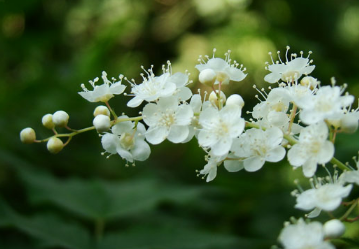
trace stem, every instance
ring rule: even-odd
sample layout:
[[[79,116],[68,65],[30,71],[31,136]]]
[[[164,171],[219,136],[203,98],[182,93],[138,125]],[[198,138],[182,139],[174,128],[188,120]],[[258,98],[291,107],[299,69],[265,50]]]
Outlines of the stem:
[[[293,105],[292,110],[290,116],[290,120],[288,128],[288,134],[290,134],[293,123],[296,115],[297,110],[297,106],[294,102]]]
[[[359,200],[357,199],[350,207],[347,211],[340,219],[341,220],[345,220],[350,214],[356,206],[358,204]]]
[[[97,241],[100,241],[102,238],[105,226],[105,223],[103,219],[100,218],[95,221],[95,236]]]
[[[117,121],[118,116],[116,114],[110,106],[107,100],[105,103],[108,108],[113,116],[115,121],[116,119]]]

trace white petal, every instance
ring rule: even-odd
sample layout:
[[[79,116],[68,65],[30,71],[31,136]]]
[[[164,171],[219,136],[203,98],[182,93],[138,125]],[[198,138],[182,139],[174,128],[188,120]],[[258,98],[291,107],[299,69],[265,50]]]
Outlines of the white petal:
[[[131,151],[134,160],[143,161],[145,161],[149,156],[151,152],[150,146],[144,141],[142,140],[136,139],[136,141],[134,147]]]
[[[319,216],[320,212],[321,214],[321,209],[320,208],[316,208],[308,214],[307,215],[308,218],[314,218],[318,216]]]
[[[172,125],[170,129],[169,133],[167,137],[168,140],[174,143],[180,143],[184,141],[187,137],[189,133],[189,130],[187,126],[177,125]]]
[[[257,156],[253,156],[255,157],[251,157],[244,160],[243,163],[245,170],[249,172],[253,172],[257,171],[262,168],[265,162],[266,161],[262,158]]]
[[[226,160],[225,162],[224,160],[224,165],[225,169],[229,172],[236,172],[242,170],[244,168],[243,163],[242,161],[236,160]]]
[[[166,112],[166,110],[171,110],[175,111],[178,107],[178,99],[172,96],[170,97],[164,97],[159,99],[158,104],[157,103],[158,108],[164,112]]]
[[[301,69],[301,73],[307,75],[311,73],[315,68],[315,65],[312,65],[310,66],[305,67],[302,71]]]
[[[296,208],[303,210],[307,210],[305,211],[311,210],[316,207],[316,199],[315,192],[316,194],[316,189],[311,189],[307,190],[302,193],[297,197],[296,202],[295,208]]]
[[[112,84],[110,87],[110,92],[113,94],[120,94],[125,90],[126,86],[121,84],[121,82],[119,82]]]
[[[143,112],[143,119],[145,123],[149,126],[153,126],[157,125],[161,117],[161,114],[157,105],[153,103],[149,103],[144,107]]]
[[[232,143],[232,138],[228,137],[222,137],[218,142],[211,146],[212,152],[215,156],[222,156],[228,153],[231,147]]]
[[[106,134],[102,136],[101,141],[103,147],[106,151],[107,152],[112,154],[116,154],[117,153],[116,149],[119,144],[120,144],[120,140],[118,136],[108,133],[106,133]]]
[[[178,93],[176,94],[177,98],[181,101],[185,101],[192,97],[192,91],[187,87],[183,87],[181,88],[180,88]]]
[[[325,141],[322,145],[320,150],[317,156],[317,160],[318,164],[324,164],[328,162],[333,158],[334,154],[334,147],[333,143],[329,141]]]
[[[267,74],[264,78],[265,81],[269,83],[275,83],[281,78],[281,74],[277,73],[269,73],[271,74]]]
[[[218,141],[217,137],[213,135],[211,131],[203,130],[202,129],[199,133],[198,138],[198,142],[202,147],[206,147],[211,146],[217,142]]]
[[[202,105],[201,95],[200,94],[196,94],[194,95],[193,95],[190,102],[190,106],[192,107],[194,113],[199,113],[201,109]]]
[[[130,100],[127,104],[128,107],[133,107],[131,108],[138,107],[143,101],[144,100],[136,96]]]
[[[292,148],[288,151],[287,155],[289,163],[293,166],[297,167],[303,165],[307,159],[306,152],[302,146],[298,144],[296,144],[292,146]]]
[[[209,59],[207,63],[207,68],[210,68],[217,72],[219,71],[223,71],[228,67],[229,67],[228,63],[224,60],[220,58],[211,58],[213,59]]]
[[[188,75],[180,72],[178,72],[174,74],[169,78],[169,81],[175,83],[175,84],[177,88],[181,88],[185,86],[188,81]]]
[[[133,157],[131,153],[120,146],[118,146],[117,149],[117,153],[124,159],[130,162],[133,162]]]
[[[180,105],[176,113],[176,124],[179,125],[189,125],[193,116],[193,112],[192,108],[188,105]]]
[[[307,58],[298,57],[294,59],[289,62],[288,62],[287,66],[291,69],[289,70],[294,70],[298,71],[304,67],[309,63],[309,59]]]
[[[269,151],[265,157],[265,161],[272,162],[278,162],[282,160],[285,156],[286,150],[280,145]]]
[[[169,132],[165,127],[150,127],[145,134],[147,141],[151,143],[152,144],[158,144],[162,142],[166,139]]]
[[[229,67],[224,71],[229,75],[230,79],[230,80],[235,81],[239,81],[243,80],[246,76],[248,74],[244,74],[242,70],[239,69],[234,67]]]
[[[303,167],[303,170],[304,176],[308,177],[308,178],[313,176],[315,173],[317,169],[317,163],[315,159],[311,158],[305,162],[302,167]]]

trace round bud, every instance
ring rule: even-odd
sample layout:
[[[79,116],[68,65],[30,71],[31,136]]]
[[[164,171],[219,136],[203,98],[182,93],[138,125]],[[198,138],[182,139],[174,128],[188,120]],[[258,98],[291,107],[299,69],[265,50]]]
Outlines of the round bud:
[[[244,101],[242,97],[238,94],[231,94],[233,95],[229,96],[226,102],[226,105],[238,105],[241,109],[244,105]]]
[[[20,139],[22,143],[29,144],[33,143],[36,139],[36,135],[34,130],[33,129],[28,127],[29,128],[23,128],[25,129],[21,130],[20,135]]]
[[[353,113],[349,113],[345,115],[344,116],[341,121],[341,131],[348,133],[354,133],[358,128],[358,117]]]
[[[213,105],[218,107],[218,99],[217,94],[213,91],[212,91],[209,96],[209,100],[212,104]],[[222,107],[226,101],[226,97],[224,93],[221,90],[220,95],[220,100],[222,103]],[[218,93],[218,90],[215,91]]]
[[[100,105],[101,106],[97,106],[95,109],[93,114],[95,118],[98,115],[102,114],[103,115],[110,116],[110,112],[108,108],[106,106]]]
[[[51,137],[47,143],[47,148],[50,153],[55,154],[59,153],[62,149],[63,149],[64,145],[61,139],[60,139],[56,137]]]
[[[60,110],[61,111],[57,111],[53,114],[52,119],[55,126],[61,127],[65,127],[67,124],[69,119],[69,115],[64,111]]]
[[[326,222],[323,227],[325,237],[328,238],[337,238],[341,237],[344,233],[345,231],[345,227],[343,223],[339,220],[337,219],[333,219]]]
[[[98,132],[101,133],[106,131],[110,129],[111,126],[110,119],[108,116],[100,114],[101,115],[97,115],[93,120],[93,124]]]
[[[52,118],[53,115],[51,114],[47,114],[43,116],[42,119],[42,123],[45,128],[49,129],[53,129],[55,127],[55,123],[54,125]]]
[[[207,69],[202,70],[199,75],[199,81],[203,84],[210,86],[211,86],[215,83],[216,79],[217,76],[215,71],[211,69],[207,68]]]
[[[316,78],[310,76],[306,76],[305,78],[304,76],[300,82],[301,85],[304,86],[308,87],[313,90],[315,88],[316,88],[319,82]]]

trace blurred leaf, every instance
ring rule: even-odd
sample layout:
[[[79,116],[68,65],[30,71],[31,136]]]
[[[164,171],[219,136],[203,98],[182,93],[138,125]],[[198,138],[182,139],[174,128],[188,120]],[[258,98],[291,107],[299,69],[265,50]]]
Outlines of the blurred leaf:
[[[58,217],[48,214],[44,214],[31,217],[25,217],[20,215],[15,212],[0,198],[0,226],[12,226],[34,238],[39,239],[43,247],[48,247],[59,246],[72,249],[85,249],[90,248],[90,238],[88,234],[84,229],[77,225],[72,223],[66,222]],[[7,222],[2,222],[4,220]]]
[[[208,248],[221,248],[232,247],[235,245],[239,245],[240,240],[232,236],[213,234],[192,229],[178,228],[174,227],[170,229],[168,228],[164,229],[151,227],[147,229],[135,230],[123,233],[111,234],[105,236],[99,245],[98,249],[117,249],[121,248],[132,249],[148,249],[155,248],[178,249],[184,249],[189,248],[193,249]],[[243,240],[242,246],[246,247]]]
[[[27,190],[29,194],[30,201],[35,204],[50,202],[60,207],[80,215],[91,220],[106,220],[143,212],[144,211],[153,209],[158,203],[165,200],[174,201],[186,201],[191,200],[200,194],[202,188],[195,188],[179,186],[170,186],[162,184],[152,180],[144,179],[139,179],[121,182],[108,182],[101,180],[83,180],[77,179],[59,180],[49,174],[39,171],[32,170],[29,168],[21,168],[20,175],[22,179],[27,186]]]
[[[352,239],[354,238],[342,238],[338,240],[342,241],[351,246],[351,248],[359,248],[359,240],[358,238]]]

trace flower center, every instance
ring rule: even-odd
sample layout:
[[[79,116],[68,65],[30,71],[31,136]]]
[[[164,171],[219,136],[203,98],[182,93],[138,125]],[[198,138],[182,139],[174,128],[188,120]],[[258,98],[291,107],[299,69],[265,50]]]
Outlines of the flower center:
[[[168,128],[170,127],[175,123],[176,119],[175,114],[170,110],[166,110],[166,112],[162,114],[162,116],[159,122],[160,125],[163,126],[167,127]]]
[[[123,148],[127,150],[129,150],[133,148],[134,146],[134,141],[135,143],[134,139],[133,134],[125,133],[123,133],[120,138],[120,143]]]

